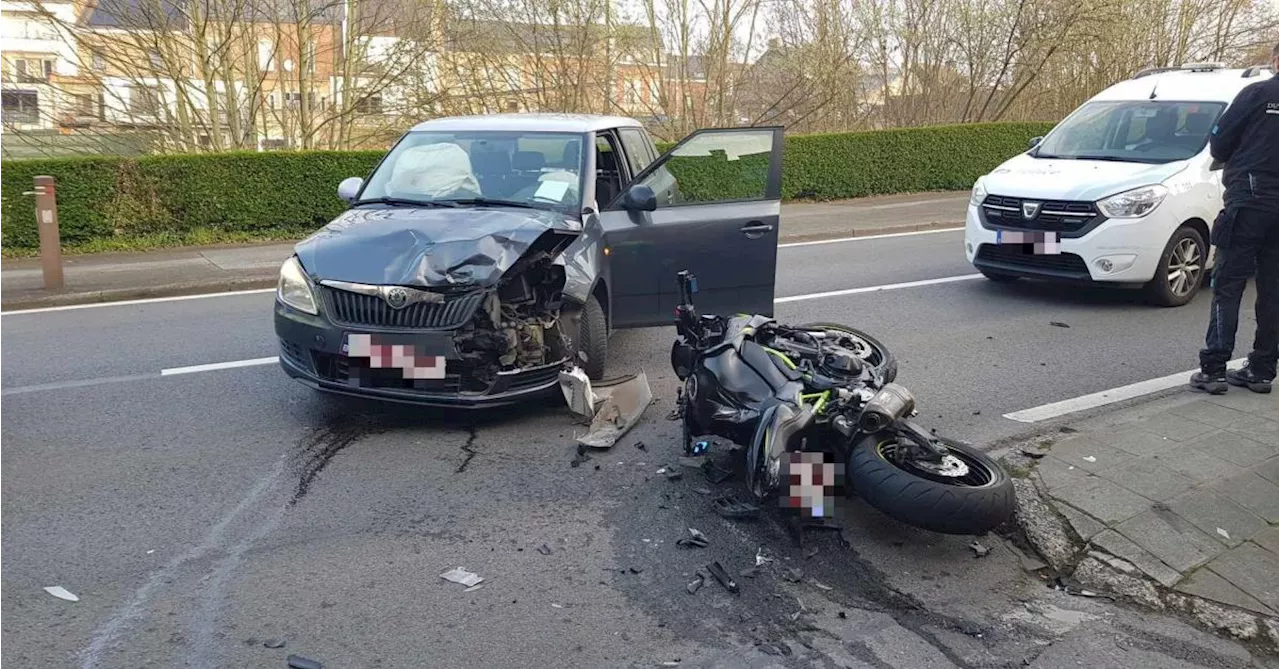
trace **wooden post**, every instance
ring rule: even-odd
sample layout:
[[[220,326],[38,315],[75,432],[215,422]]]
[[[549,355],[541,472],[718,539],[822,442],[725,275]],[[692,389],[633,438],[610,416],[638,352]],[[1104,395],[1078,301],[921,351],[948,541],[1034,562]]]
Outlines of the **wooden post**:
[[[37,220],[44,285],[46,290],[63,290],[64,284],[60,240],[57,212],[55,179],[50,176],[35,176],[34,181],[35,210]]]

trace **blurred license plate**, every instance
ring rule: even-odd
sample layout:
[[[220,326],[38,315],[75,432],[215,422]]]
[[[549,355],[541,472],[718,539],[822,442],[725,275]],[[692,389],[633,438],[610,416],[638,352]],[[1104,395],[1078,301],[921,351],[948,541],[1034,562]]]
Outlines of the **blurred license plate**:
[[[1029,245],[1033,254],[1061,254],[1057,233],[1050,232],[1032,232],[997,230],[996,244],[1010,244]]]
[[[440,352],[440,342],[420,337],[385,334],[364,334],[348,333],[342,346],[342,354],[358,361],[372,369],[398,370],[404,379],[445,379],[446,357],[435,354]]]

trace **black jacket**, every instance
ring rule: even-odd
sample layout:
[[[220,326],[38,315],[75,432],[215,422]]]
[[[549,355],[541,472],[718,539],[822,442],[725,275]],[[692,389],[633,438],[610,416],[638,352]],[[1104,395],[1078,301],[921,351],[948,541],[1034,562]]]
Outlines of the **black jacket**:
[[[1277,107],[1278,89],[1278,77],[1273,77],[1250,85],[1239,93],[1214,127],[1210,140],[1210,148],[1213,159],[1224,163],[1223,182],[1225,187],[1224,204],[1227,208],[1243,207],[1277,213],[1277,199],[1280,195],[1277,185],[1278,140],[1277,127],[1280,112]]]

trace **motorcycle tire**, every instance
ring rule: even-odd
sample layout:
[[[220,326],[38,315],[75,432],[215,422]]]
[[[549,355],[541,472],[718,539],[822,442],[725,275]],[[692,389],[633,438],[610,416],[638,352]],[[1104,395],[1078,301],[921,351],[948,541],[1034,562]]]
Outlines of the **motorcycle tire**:
[[[896,358],[891,351],[874,337],[860,330],[846,325],[826,322],[815,322],[813,323],[806,323],[795,327],[799,329],[828,329],[846,332],[864,340],[873,348],[880,353],[882,360],[878,366],[885,384],[895,381],[898,368],[898,364]]]
[[[1012,518],[1016,504],[1011,478],[993,459],[980,451],[957,441],[939,438],[942,444],[970,468],[969,476],[953,478],[927,474],[924,470],[894,462],[889,456],[891,446],[897,446],[899,437],[890,433],[864,436],[854,448],[847,463],[846,475],[851,489],[880,511],[904,523],[938,533],[957,535],[979,535],[994,529]]]

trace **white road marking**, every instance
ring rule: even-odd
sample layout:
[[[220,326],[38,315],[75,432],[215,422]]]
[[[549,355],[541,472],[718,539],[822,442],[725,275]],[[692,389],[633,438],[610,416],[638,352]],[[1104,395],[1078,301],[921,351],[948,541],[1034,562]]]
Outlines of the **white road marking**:
[[[162,369],[159,375],[166,376],[195,373],[225,369],[265,365],[276,364],[280,360],[275,356],[269,357],[226,362]]]
[[[97,308],[126,306],[210,298],[231,297],[275,292],[275,288],[228,291],[191,295],[104,302],[15,310],[0,311],[0,316],[26,315]],[[870,234],[861,236],[779,244],[779,249],[871,240],[959,231],[963,230],[963,226],[878,235]],[[908,203],[901,205],[876,205],[881,208],[913,205],[917,203]],[[923,204],[939,202],[942,200],[932,200],[918,203]]]
[[[1188,383],[1190,378],[1198,369],[1192,369],[1186,371],[1081,396],[1011,413],[1004,414],[1004,418],[1025,423],[1034,423],[1115,403],[1174,388]],[[1236,369],[1243,364],[1246,359],[1242,358],[1230,362],[1228,366]]]
[[[877,235],[870,234],[861,236],[779,244],[779,249],[849,242],[863,241],[939,233],[960,231],[965,230],[963,226],[953,227]]]
[[[982,278],[982,274],[977,273],[947,277],[890,284],[847,289],[792,296],[774,299],[775,304],[795,302],[826,298],[918,287],[972,280]]]
[[[124,306],[143,304],[211,298],[250,295],[276,292],[274,288],[229,291],[192,295],[165,297],[71,305],[7,311],[0,312],[0,316],[23,315],[96,308]]]

